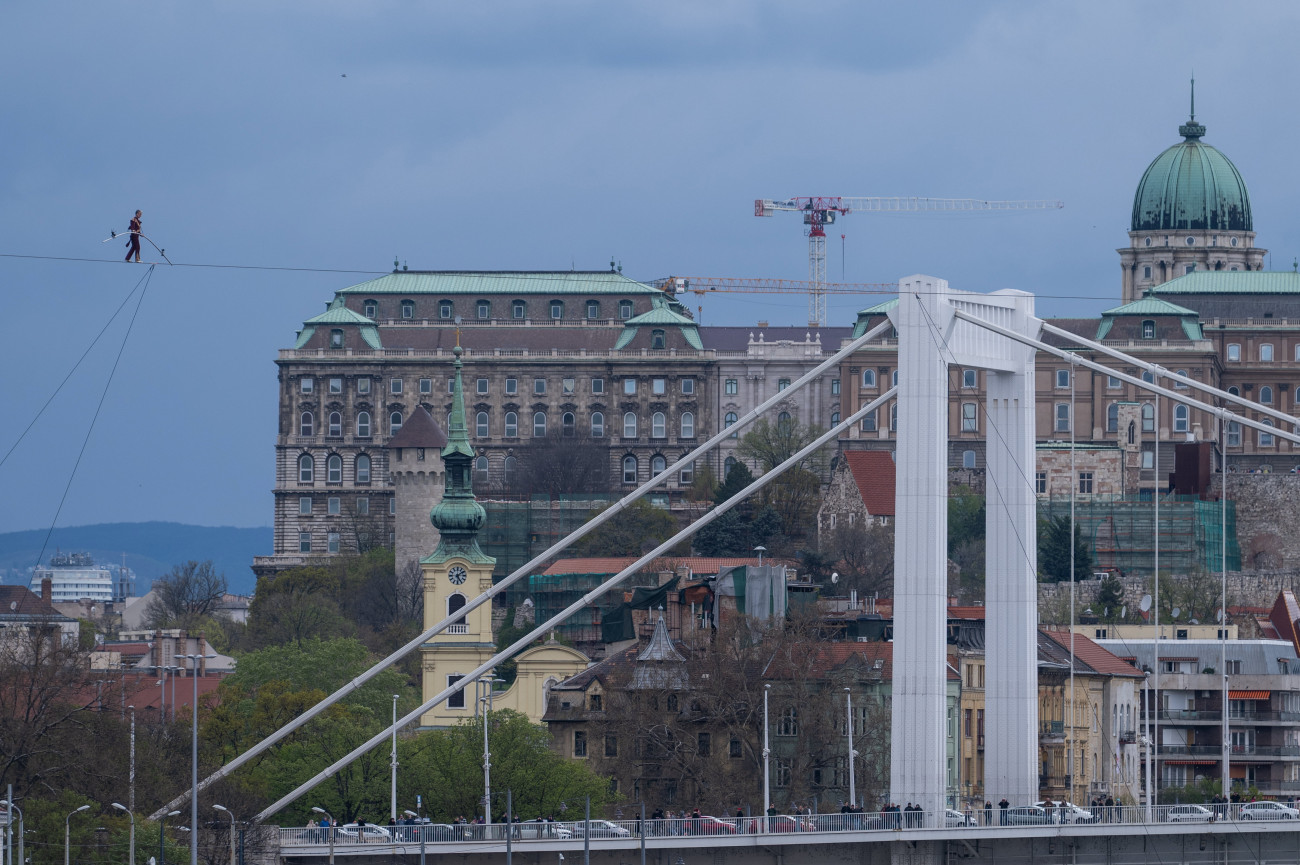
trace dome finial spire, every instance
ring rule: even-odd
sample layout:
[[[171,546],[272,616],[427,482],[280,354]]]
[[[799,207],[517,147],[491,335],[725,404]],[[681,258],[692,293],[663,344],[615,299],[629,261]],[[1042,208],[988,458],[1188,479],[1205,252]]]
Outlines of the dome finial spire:
[[[1194,124],[1195,122],[1195,85],[1194,72],[1190,82],[1190,122]]]
[[[1179,132],[1186,140],[1195,140],[1204,136],[1206,129],[1204,125],[1196,123],[1195,118],[1195,83],[1194,72],[1191,81],[1190,104],[1190,117],[1188,123],[1184,124],[1179,127]]]

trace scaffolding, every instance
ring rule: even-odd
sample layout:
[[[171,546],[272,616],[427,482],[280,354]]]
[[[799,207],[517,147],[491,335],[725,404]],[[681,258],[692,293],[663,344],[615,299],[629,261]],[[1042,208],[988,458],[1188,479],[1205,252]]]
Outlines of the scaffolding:
[[[1141,499],[1095,496],[1088,499],[1075,499],[1074,518],[1083,542],[1087,545],[1098,570],[1114,569],[1130,575],[1151,575],[1156,539],[1154,501]],[[1175,573],[1200,571],[1217,572],[1222,566],[1223,534],[1221,502],[1171,495],[1160,499],[1159,517],[1160,570]],[[1236,534],[1235,502],[1227,501],[1227,566],[1229,570],[1241,570],[1241,556]],[[1070,517],[1070,500],[1067,496],[1040,500],[1038,511],[1040,520]]]
[[[606,506],[614,497],[608,494],[582,494],[578,496],[563,496],[552,498],[543,495],[530,498],[479,500],[486,513],[486,520],[478,536],[480,546],[486,554],[495,558],[494,579],[502,579],[588,521],[595,511]],[[506,593],[506,605],[515,605],[528,596],[528,587],[521,581]]]

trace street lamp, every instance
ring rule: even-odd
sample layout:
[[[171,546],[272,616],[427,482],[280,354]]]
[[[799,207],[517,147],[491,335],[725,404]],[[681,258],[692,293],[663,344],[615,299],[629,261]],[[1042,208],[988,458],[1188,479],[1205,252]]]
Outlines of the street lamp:
[[[191,766],[192,772],[191,795],[190,799],[191,809],[190,865],[198,865],[198,714],[198,681],[200,660],[215,658],[216,654],[200,654],[196,653],[179,656],[191,660],[193,664],[192,676],[193,680],[192,725],[192,759]]]
[[[847,725],[846,729],[847,735],[848,757],[849,797],[851,806],[856,806],[854,763],[857,754],[853,746],[853,720],[851,691],[849,687],[845,687],[847,716]]]
[[[127,808],[121,804],[114,802],[111,807],[126,812],[130,820],[129,862],[129,865],[135,865],[135,826],[133,813]]]
[[[485,825],[491,825],[490,784],[490,756],[488,734],[489,711],[488,696],[480,697],[480,701],[483,705],[483,740],[484,744],[483,753],[484,786],[485,790],[484,799],[484,804]]]
[[[0,805],[5,806],[9,812],[7,822],[8,848],[8,858],[11,863],[14,862],[12,837],[13,831],[12,820],[13,822],[12,811],[18,811],[19,819],[19,853],[17,861],[21,865],[25,862],[25,826],[23,812],[16,804],[8,799],[0,800]],[[12,796],[12,784],[9,788],[9,795]]]
[[[90,805],[86,804],[81,806],[68,814],[65,820],[65,861],[64,865],[70,865],[70,818],[75,814],[89,809]]]
[[[329,865],[334,865],[334,820],[330,814],[325,810],[319,807],[313,806],[311,811],[325,816],[328,822],[327,835],[329,846]]]
[[[165,834],[166,818],[179,815],[181,812],[178,810],[172,810],[162,817],[160,821],[160,829],[159,856],[158,861],[159,865],[165,865]]]
[[[213,804],[213,808],[227,814],[230,819],[230,865],[236,865],[235,828],[235,819],[233,813],[225,807],[219,804]]]
[[[764,684],[763,717],[763,747],[762,751],[763,763],[763,801],[762,805],[764,817],[763,823],[765,833],[768,829],[770,805],[770,760],[768,699],[770,691],[770,684]]]
[[[393,726],[391,744],[391,786],[390,809],[390,819],[395,823],[397,815],[397,771],[398,767],[397,748],[397,706],[400,695],[394,694],[392,698],[392,720]]]

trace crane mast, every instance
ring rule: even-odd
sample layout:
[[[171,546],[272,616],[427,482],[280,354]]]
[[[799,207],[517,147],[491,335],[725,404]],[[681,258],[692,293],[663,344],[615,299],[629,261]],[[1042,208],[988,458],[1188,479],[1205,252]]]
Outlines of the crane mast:
[[[837,215],[846,215],[855,211],[891,213],[934,211],[949,212],[1046,210],[1063,208],[1063,202],[1056,200],[991,201],[984,200],[911,197],[868,197],[813,196],[782,199],[757,199],[754,203],[755,217],[770,217],[777,211],[802,212],[809,240],[809,326],[817,326],[826,324],[826,241],[825,226],[834,224]]]

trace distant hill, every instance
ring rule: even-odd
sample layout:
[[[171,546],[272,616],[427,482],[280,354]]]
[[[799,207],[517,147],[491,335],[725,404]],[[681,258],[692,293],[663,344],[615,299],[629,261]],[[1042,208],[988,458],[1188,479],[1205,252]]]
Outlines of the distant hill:
[[[45,560],[58,549],[90,553],[97,563],[120,564],[125,552],[127,566],[137,575],[137,594],[146,593],[153,579],[170,572],[172,566],[191,559],[199,561],[212,560],[217,571],[224,574],[232,592],[250,595],[256,582],[250,567],[254,555],[270,555],[273,550],[273,530],[269,527],[246,528],[198,526],[167,522],[114,523],[58,528],[53,533],[46,551]],[[45,536],[45,529],[0,533],[0,579],[7,584],[27,584],[29,566],[35,564]]]

